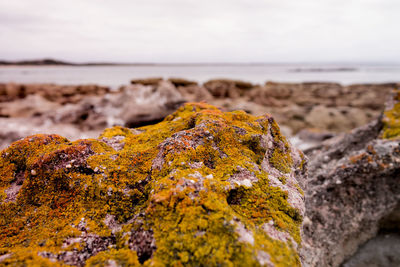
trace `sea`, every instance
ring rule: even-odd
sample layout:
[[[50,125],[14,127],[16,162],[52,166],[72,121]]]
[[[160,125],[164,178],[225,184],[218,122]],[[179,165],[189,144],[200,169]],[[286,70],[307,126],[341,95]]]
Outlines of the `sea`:
[[[193,80],[203,84],[206,80],[224,78],[241,80],[258,84],[262,84],[268,81],[281,82],[335,82],[345,85],[359,83],[381,83],[400,82],[400,64],[387,63],[373,64],[358,63],[334,64],[278,64],[161,64],[127,65],[88,66],[0,66],[0,83],[12,82],[19,83],[46,83],[69,84],[96,84],[108,86],[116,89],[123,85],[129,84],[131,79],[155,77],[170,78],[183,78]]]

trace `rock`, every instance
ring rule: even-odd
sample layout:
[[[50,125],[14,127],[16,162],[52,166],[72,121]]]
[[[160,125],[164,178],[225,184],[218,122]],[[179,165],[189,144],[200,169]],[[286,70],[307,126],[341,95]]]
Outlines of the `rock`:
[[[399,88],[398,84],[392,83],[388,83],[386,84],[357,84],[351,85],[347,87],[347,95],[343,99],[343,101],[348,101],[349,105],[357,107],[378,110],[382,109],[383,105],[386,101],[388,96],[393,89]]]
[[[185,265],[300,266],[298,253],[304,205],[301,187],[305,182],[305,159],[301,152],[292,147],[280,133],[278,125],[271,116],[254,117],[243,112],[224,113],[208,104],[187,104],[158,124],[135,129],[117,127],[106,129],[98,139],[71,141],[57,135],[35,135],[16,142],[0,153],[0,237],[1,265],[38,265],[65,264],[86,266]]]
[[[83,136],[92,136],[92,132],[98,133],[106,127],[117,125],[124,125],[133,127],[152,124],[160,121],[173,112],[186,101],[179,92],[170,82],[162,81],[156,86],[131,85],[123,87],[118,91],[105,94],[93,95],[103,87],[87,86],[68,87],[56,86],[52,89],[63,88],[63,96],[56,97],[56,94],[46,95],[42,89],[47,90],[52,87],[41,87],[41,85],[25,85],[29,89],[26,97],[0,103],[0,116],[6,127],[0,131],[0,147],[10,144],[10,142],[31,134],[37,133],[36,128],[45,133],[47,129],[72,138]],[[10,127],[7,127],[6,118],[10,118]],[[67,94],[64,88],[69,88],[71,95]],[[37,94],[30,94],[37,91]],[[32,127],[27,130],[27,126]],[[80,94],[75,95],[76,91]]]
[[[121,87],[119,91],[114,91],[107,87],[95,85],[20,84],[0,84],[0,116],[9,117],[26,117],[39,116],[46,120],[51,120],[57,123],[71,123],[86,131],[117,125],[123,125],[127,120],[129,126],[137,126],[158,122],[175,110],[178,105],[186,101],[195,102],[203,101],[215,105],[222,106],[227,110],[245,109],[253,114],[274,114],[275,119],[282,125],[289,126],[294,134],[306,128],[316,128],[337,133],[349,131],[366,123],[378,117],[383,107],[385,98],[391,89],[397,88],[398,84],[367,84],[344,86],[334,83],[280,83],[268,82],[262,86],[235,80],[222,79],[209,81],[202,86],[196,85],[196,82],[179,78],[170,78],[167,82],[160,78],[151,78],[133,80],[133,85]],[[166,83],[169,87],[168,91],[180,97],[170,95],[168,103],[160,104],[156,98]],[[135,96],[126,92],[131,86],[141,88]],[[147,96],[156,108],[152,109],[150,101],[144,100]],[[129,101],[135,105],[125,104]],[[30,100],[35,101],[30,106]],[[146,102],[142,104],[137,102]]]
[[[12,83],[8,83],[10,84],[6,84],[5,89],[6,94],[8,98],[13,99],[19,98],[23,98],[26,96],[25,87],[21,85]]]
[[[400,185],[399,181],[400,165],[400,141],[397,129],[400,112],[396,111],[399,106],[399,90],[394,93],[393,100],[385,112],[383,118],[372,122],[345,135],[341,135],[329,141],[322,149],[310,151],[309,178],[306,193],[306,215],[308,223],[304,224],[303,250],[302,254],[303,262],[306,266],[338,266],[345,260],[355,253],[358,247],[377,234],[381,220],[391,214],[400,201]]]
[[[399,266],[400,264],[400,236],[399,232],[400,228],[400,202],[393,212],[381,220],[379,225],[380,229],[378,235],[362,245],[352,257],[343,264],[344,267],[380,266],[384,267]]]
[[[103,97],[88,97],[81,101],[76,104],[67,104],[60,107],[56,110],[51,111],[42,116],[50,120],[55,124],[69,124],[79,128],[82,131],[99,130],[109,126],[109,118],[113,113],[107,109],[108,105]],[[123,124],[123,121],[114,121]]]
[[[13,142],[30,135],[42,133],[44,132],[57,134],[65,136],[73,140],[84,138],[93,138],[99,135],[100,130],[91,130],[83,131],[75,125],[67,124],[60,123],[54,124],[50,121],[44,121],[40,118],[0,118],[0,149],[3,149],[7,146]]]
[[[170,82],[176,87],[183,86],[181,87],[192,86],[197,86],[198,84],[198,82],[181,78],[169,78],[168,81]]]
[[[10,117],[14,118],[19,117],[37,117],[42,115],[46,113],[52,112],[52,113],[60,107],[60,105],[54,102],[52,102],[39,95],[28,95],[27,97],[10,102],[0,102],[0,117]]]
[[[290,139],[291,143],[306,153],[311,149],[316,149],[321,148],[321,144],[325,141],[332,138],[336,136],[334,133],[325,131],[321,131],[320,129],[311,128],[307,128],[302,130],[297,134],[291,138]]]
[[[139,79],[135,79],[131,80],[131,84],[136,84],[147,85],[154,86],[159,85],[157,84],[163,80],[164,79],[160,77],[156,77],[154,78]]]
[[[384,234],[394,232],[400,233],[400,204],[399,202],[397,206],[393,211],[393,212],[383,218],[382,219],[380,222],[380,229]]]
[[[272,114],[277,114],[276,119],[280,124],[285,125],[291,128],[294,134],[301,130],[307,128],[316,128],[311,126],[306,122],[306,120],[309,112],[310,112],[308,108],[302,106],[294,105],[287,105],[289,106],[279,107],[271,107],[269,113]]]
[[[343,106],[360,108],[379,111],[383,109],[386,99],[392,89],[398,88],[396,84],[365,84],[345,86],[335,83],[280,83],[268,82],[263,86],[259,86],[248,92],[250,99],[256,103],[280,106],[291,104],[308,107],[312,107],[316,105],[323,105],[329,107],[338,107]]]
[[[51,102],[55,102],[61,104],[71,103],[75,103],[81,100],[86,96],[95,95],[99,96],[110,92],[110,88],[102,86],[94,85],[66,85],[44,84],[20,84],[8,83],[6,84],[0,84],[0,102],[13,101],[24,98],[30,95],[39,95]]]
[[[345,262],[342,266],[345,267],[372,267],[376,266],[383,267],[387,267],[400,266],[400,234],[390,234],[380,235],[370,240],[360,248],[360,249],[350,260]]]
[[[75,86],[55,85],[46,86],[41,88],[41,89],[38,93],[45,97],[46,99],[62,104],[73,103],[77,103],[82,100],[89,96],[102,96],[110,92],[110,88],[101,86],[93,85],[81,85]],[[31,88],[27,87],[29,93]],[[36,93],[35,91],[32,92]]]
[[[377,118],[384,108],[385,101],[391,90],[398,88],[398,84],[365,84],[345,86],[335,83],[280,83],[268,82],[263,86],[258,86],[249,91],[245,94],[250,102],[269,107],[270,111],[276,118],[279,123],[291,127],[294,133],[305,128],[318,128],[321,130],[337,132],[345,132],[360,126],[364,125],[370,121]]]
[[[390,139],[391,138],[395,138],[399,136],[400,134],[400,89],[396,91],[394,91],[393,96],[387,104],[387,107],[383,115],[382,121],[383,123],[383,128],[382,137]]]
[[[113,106],[120,107],[120,115],[117,116],[124,121],[124,125],[128,127],[136,127],[156,123],[164,119],[165,117],[173,112],[186,101],[175,87],[170,82],[162,81],[156,87],[142,86],[134,86],[126,87],[125,91],[122,95],[117,97],[113,103]]]
[[[191,102],[198,102],[203,101],[210,102],[213,100],[213,96],[211,94],[208,90],[201,86],[194,85],[190,85],[188,86],[178,86],[177,89],[182,95],[185,99]]]
[[[256,116],[260,116],[265,114],[270,113],[271,109],[267,107],[253,103],[246,101],[246,99],[241,98],[237,98],[235,99],[215,99],[211,101],[213,104],[224,109],[225,111],[229,111],[242,110],[246,112]]]
[[[83,130],[91,130],[102,129],[116,125],[134,127],[157,123],[176,110],[181,105],[186,101],[172,84],[163,80],[156,87],[140,85],[130,85],[122,87],[119,92],[97,97],[88,97],[76,104],[68,104],[46,115],[56,123],[67,123],[75,125],[79,127]]]
[[[245,92],[251,90],[254,86],[254,85],[248,82],[241,81],[237,80],[221,79],[217,79],[208,81],[203,85],[214,97],[219,98],[236,98],[245,94]]]
[[[12,83],[8,83],[6,84],[0,84],[0,102],[7,101],[11,101],[18,98],[22,98],[26,96],[25,87],[19,84]]]
[[[329,131],[336,131],[343,132],[366,124],[369,120],[368,116],[363,111],[359,109],[339,107],[334,108],[328,107],[321,105],[313,107],[311,111],[306,115],[305,120],[309,127],[314,128],[325,129]]]

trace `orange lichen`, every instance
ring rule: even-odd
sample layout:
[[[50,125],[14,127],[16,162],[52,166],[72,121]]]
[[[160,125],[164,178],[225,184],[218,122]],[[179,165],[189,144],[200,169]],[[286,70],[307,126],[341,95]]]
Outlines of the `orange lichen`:
[[[360,153],[362,154],[355,155],[350,157],[349,159],[351,163],[356,164],[358,162],[363,161],[361,160],[366,160],[368,162],[372,162],[373,160],[372,156],[366,153]]]

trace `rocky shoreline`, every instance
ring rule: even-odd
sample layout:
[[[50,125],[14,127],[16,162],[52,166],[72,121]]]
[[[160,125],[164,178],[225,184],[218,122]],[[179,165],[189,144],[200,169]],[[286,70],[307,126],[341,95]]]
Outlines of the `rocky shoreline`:
[[[115,90],[103,86],[93,85],[82,85],[72,86],[49,84],[0,84],[0,125],[10,125],[10,127],[1,127],[0,143],[3,148],[12,142],[31,134],[59,129],[53,133],[60,134],[72,139],[97,136],[104,128],[116,125],[135,127],[158,122],[186,102],[196,102],[203,101],[219,107],[226,111],[243,110],[254,115],[272,114],[288,137],[297,135],[294,141],[298,145],[306,143],[302,148],[307,148],[335,135],[361,126],[378,117],[384,107],[385,101],[390,91],[399,87],[399,84],[366,84],[343,86],[333,83],[303,83],[299,84],[267,82],[263,85],[255,85],[247,82],[231,80],[212,80],[203,84],[179,78],[164,80],[159,77],[137,80],[132,80],[130,84]]]
[[[0,122],[5,126],[1,134],[3,146],[28,134],[31,129],[49,131],[74,139],[86,134],[94,138],[72,141],[58,135],[35,135],[15,142],[0,154],[0,237],[4,245],[0,247],[0,264],[15,264],[39,262],[45,266],[57,266],[62,263],[77,266],[200,265],[287,266],[365,266],[371,264],[394,266],[400,263],[395,251],[399,246],[389,245],[388,251],[372,254],[373,247],[396,243],[400,222],[400,175],[400,84],[376,84],[343,86],[332,83],[306,83],[298,84],[268,83],[259,85],[230,80],[213,80],[200,85],[195,82],[176,78],[167,80],[153,78],[133,81],[115,91],[99,86],[77,86],[0,84]],[[286,139],[284,135],[292,135],[308,146],[304,151],[307,157]],[[205,101],[221,108],[199,103],[183,104],[189,101]],[[394,233],[391,239],[382,239],[381,233]]]

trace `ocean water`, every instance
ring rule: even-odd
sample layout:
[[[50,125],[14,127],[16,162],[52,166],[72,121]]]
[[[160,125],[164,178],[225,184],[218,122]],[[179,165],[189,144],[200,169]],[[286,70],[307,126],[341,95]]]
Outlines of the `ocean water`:
[[[152,65],[108,66],[8,66],[0,67],[0,82],[37,83],[80,84],[98,84],[117,88],[122,85],[128,84],[130,80],[135,78],[158,77],[168,78],[175,77],[190,79],[202,82],[216,78],[229,78],[242,80],[260,84],[270,81],[283,82],[313,82],[317,81],[330,82],[337,82],[342,84],[400,82],[400,64],[259,64],[225,65]]]

